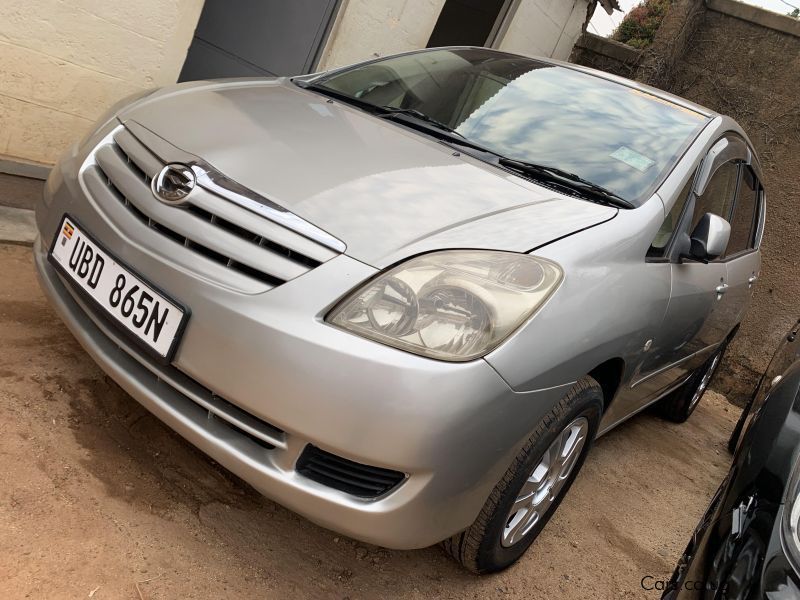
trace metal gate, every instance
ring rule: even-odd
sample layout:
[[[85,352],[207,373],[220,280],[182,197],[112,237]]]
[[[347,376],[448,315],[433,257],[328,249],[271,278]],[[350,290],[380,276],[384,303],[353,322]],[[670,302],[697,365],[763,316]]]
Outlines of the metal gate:
[[[183,81],[224,77],[292,75],[311,72],[315,67],[341,0],[206,0],[179,79]]]

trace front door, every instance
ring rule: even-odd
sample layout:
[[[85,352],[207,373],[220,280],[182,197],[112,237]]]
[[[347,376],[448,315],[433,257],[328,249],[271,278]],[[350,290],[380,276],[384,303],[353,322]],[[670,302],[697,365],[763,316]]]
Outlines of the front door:
[[[642,386],[638,397],[645,401],[675,384],[704,362],[716,346],[724,340],[735,324],[730,308],[728,272],[724,257],[707,263],[685,260],[669,264],[672,290],[665,317],[643,362],[638,381],[633,382],[635,387]],[[730,160],[718,168],[701,196],[691,195],[687,207],[691,214],[684,214],[681,220],[690,234],[704,214],[710,212],[727,219],[734,202],[739,174],[739,163]]]

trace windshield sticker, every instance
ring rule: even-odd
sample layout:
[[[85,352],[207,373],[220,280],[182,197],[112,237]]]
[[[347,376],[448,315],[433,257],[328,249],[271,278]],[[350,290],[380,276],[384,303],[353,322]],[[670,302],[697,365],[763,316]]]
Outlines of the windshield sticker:
[[[635,169],[643,173],[647,171],[651,166],[655,164],[655,161],[625,146],[621,146],[617,150],[610,154],[611,157],[622,162]]]

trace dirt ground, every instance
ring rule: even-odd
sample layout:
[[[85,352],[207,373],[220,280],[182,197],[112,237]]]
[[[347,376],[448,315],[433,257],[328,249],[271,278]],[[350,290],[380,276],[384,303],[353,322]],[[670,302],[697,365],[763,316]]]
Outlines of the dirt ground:
[[[676,427],[648,414],[640,415],[598,441],[572,490],[544,532],[520,563],[499,575],[480,578],[466,573],[435,547],[417,551],[389,551],[350,540],[315,525],[264,498],[171,432],[102,374],[51,311],[37,285],[28,247],[0,245],[0,597],[5,598],[120,598],[136,600],[163,598],[434,598],[659,598],[659,592],[641,589],[643,576],[666,580],[730,461],[723,445],[738,414],[721,396],[710,393],[687,424]]]

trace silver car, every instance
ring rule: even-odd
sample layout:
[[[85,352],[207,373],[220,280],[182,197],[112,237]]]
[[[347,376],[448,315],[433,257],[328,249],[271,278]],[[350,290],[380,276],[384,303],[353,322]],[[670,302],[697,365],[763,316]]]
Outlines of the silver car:
[[[36,268],[50,302],[88,353],[121,387],[181,435],[269,497],[331,530],[385,547],[411,549],[438,543],[473,572],[498,571],[517,560],[543,528],[576,476],[594,439],[656,401],[666,416],[679,422],[690,416],[748,307],[759,271],[765,203],[758,160],[745,134],[732,119],[657,90],[581,67],[478,48],[446,48],[408,53],[306,77],[195,82],[149,92],[115,107],[86,139],[69,149],[51,173],[37,216]]]

